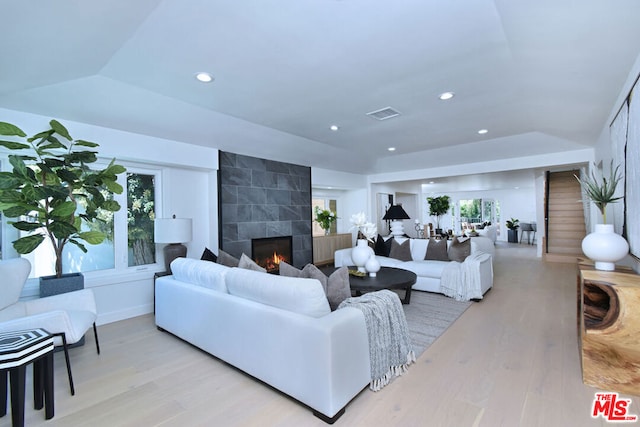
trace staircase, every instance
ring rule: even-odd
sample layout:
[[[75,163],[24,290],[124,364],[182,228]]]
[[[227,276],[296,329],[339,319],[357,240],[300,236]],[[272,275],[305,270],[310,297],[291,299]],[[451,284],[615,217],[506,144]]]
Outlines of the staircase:
[[[547,228],[546,237],[547,249],[543,259],[552,262],[576,263],[578,257],[584,257],[581,248],[581,243],[586,234],[581,189],[580,185],[574,175],[579,175],[579,170],[574,171],[554,172],[549,173],[546,198],[547,204]]]

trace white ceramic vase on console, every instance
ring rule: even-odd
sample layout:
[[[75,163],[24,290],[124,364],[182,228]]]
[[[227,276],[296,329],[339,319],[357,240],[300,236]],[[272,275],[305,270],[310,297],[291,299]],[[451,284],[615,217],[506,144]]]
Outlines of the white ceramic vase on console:
[[[582,250],[586,256],[595,262],[595,266],[596,270],[611,271],[615,270],[615,263],[623,258],[628,254],[629,246],[626,240],[621,236],[614,232],[613,224],[597,224],[595,227],[595,232],[591,233],[584,238],[582,242]]]
[[[368,241],[365,239],[358,239],[356,245],[357,246],[353,248],[351,253],[351,257],[354,264],[358,269],[359,272],[366,273],[365,265],[369,259],[373,252],[373,251],[368,245]]]

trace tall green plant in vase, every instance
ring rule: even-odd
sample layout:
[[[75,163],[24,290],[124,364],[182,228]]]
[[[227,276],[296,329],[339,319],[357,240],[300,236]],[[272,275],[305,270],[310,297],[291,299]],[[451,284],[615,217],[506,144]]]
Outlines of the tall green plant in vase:
[[[582,179],[576,176],[581,185],[583,192],[598,208],[603,218],[603,224],[596,224],[594,232],[587,235],[582,242],[582,250],[586,256],[595,262],[595,268],[599,270],[611,271],[615,269],[615,263],[625,257],[629,250],[629,245],[623,237],[614,232],[613,224],[607,224],[606,213],[606,208],[609,203],[614,203],[624,198],[615,196],[616,188],[622,177],[619,169],[619,165],[613,168],[613,160],[610,165],[610,174],[608,179],[603,176],[599,180],[593,167],[591,174]]]
[[[604,176],[599,180],[595,173],[595,166],[592,170],[591,175],[581,179],[574,175],[579,182],[583,192],[596,206],[599,210],[603,218],[603,223],[607,225],[606,212],[606,206],[611,203],[615,203],[624,197],[616,197],[615,192],[618,184],[622,178],[619,170],[620,166],[618,165],[613,169],[613,160],[610,165],[610,175],[608,180]]]
[[[87,230],[82,228],[83,224],[91,225],[97,221],[101,221],[100,213],[104,211],[115,212],[120,209],[119,203],[108,196],[122,193],[123,189],[116,177],[127,170],[112,160],[106,168],[99,170],[92,170],[89,165],[97,161],[97,143],[72,138],[66,128],[56,120],[50,120],[50,128],[29,137],[21,128],[9,123],[0,122],[0,145],[13,152],[20,153],[8,155],[12,170],[0,172],[0,210],[8,218],[16,218],[8,223],[28,235],[14,241],[13,246],[19,254],[29,254],[45,241],[49,241],[55,254],[55,275],[60,278],[63,273],[63,250],[67,244],[72,244],[87,253],[85,243],[95,245],[104,242],[105,233],[96,228]]]
[[[446,195],[435,197],[428,197],[427,201],[429,205],[430,213],[431,216],[435,216],[436,220],[436,234],[442,234],[442,230],[440,226],[440,220],[443,215],[447,213],[450,207],[450,197]]]

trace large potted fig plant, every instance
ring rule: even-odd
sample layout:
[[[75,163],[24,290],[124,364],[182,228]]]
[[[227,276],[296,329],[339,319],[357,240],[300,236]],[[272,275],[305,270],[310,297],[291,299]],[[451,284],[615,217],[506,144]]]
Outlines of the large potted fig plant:
[[[440,226],[440,220],[441,216],[447,213],[450,207],[450,197],[445,195],[444,196],[432,197],[428,197],[427,199],[429,206],[431,216],[435,216],[436,220],[436,226],[435,233],[442,236],[442,230]]]
[[[45,241],[51,243],[55,258],[55,275],[49,279],[64,279],[63,270],[63,250],[68,243],[87,253],[85,243],[95,245],[104,242],[105,233],[89,226],[100,220],[101,211],[117,212],[121,205],[111,197],[114,193],[119,194],[124,190],[117,182],[117,175],[126,172],[125,167],[115,164],[114,158],[105,169],[93,170],[89,165],[97,161],[96,143],[83,140],[74,140],[64,126],[55,120],[50,120],[50,128],[29,137],[18,126],[0,121],[0,145],[14,153],[7,156],[13,170],[0,172],[0,209],[5,217],[10,218],[9,224],[26,234],[14,241],[13,246],[18,254],[29,254]],[[78,274],[83,281],[81,273],[71,274],[71,281],[77,281]],[[41,278],[41,295],[43,283],[47,278]],[[59,292],[44,292],[48,294]]]

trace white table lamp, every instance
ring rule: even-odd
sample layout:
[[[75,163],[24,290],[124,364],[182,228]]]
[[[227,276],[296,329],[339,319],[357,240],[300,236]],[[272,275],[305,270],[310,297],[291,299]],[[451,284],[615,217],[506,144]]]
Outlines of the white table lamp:
[[[186,257],[187,253],[187,248],[181,243],[189,242],[192,238],[192,219],[176,218],[175,215],[171,218],[156,218],[154,222],[154,243],[167,244],[164,248],[165,271],[170,274],[171,273],[170,264],[175,258],[182,257]]]

